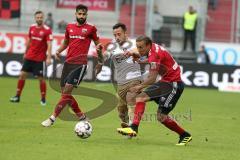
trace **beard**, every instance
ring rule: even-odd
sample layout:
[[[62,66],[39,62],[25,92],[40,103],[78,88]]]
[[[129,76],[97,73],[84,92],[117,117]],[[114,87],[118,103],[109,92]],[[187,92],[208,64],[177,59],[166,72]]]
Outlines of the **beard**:
[[[77,22],[80,24],[84,24],[86,20],[87,19],[80,18],[76,18]]]
[[[43,21],[36,21],[37,25],[41,26],[43,23]]]

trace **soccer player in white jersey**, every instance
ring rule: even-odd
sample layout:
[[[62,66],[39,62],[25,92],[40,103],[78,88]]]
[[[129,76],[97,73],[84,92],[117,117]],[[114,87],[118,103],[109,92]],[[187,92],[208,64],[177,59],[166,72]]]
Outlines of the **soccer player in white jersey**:
[[[136,45],[129,40],[127,34],[127,29],[125,24],[121,23],[118,23],[113,26],[113,34],[115,39],[111,46],[115,46],[113,47],[108,47],[105,55],[105,59],[106,59],[110,58],[112,61],[114,65],[116,76],[117,85],[118,103],[117,107],[120,120],[121,120],[121,126],[124,127],[128,127],[131,123],[133,118],[134,112],[134,107],[130,105],[128,105],[128,99],[131,96],[127,96],[130,88],[141,83],[142,78],[141,75],[140,65],[138,63],[134,63],[133,58],[126,55],[125,53],[137,47],[136,46]]]

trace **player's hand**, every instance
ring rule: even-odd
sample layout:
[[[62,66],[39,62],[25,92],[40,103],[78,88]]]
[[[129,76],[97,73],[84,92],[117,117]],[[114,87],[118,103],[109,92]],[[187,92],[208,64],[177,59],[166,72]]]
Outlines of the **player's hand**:
[[[46,62],[47,67],[48,66],[52,64],[51,57],[47,57]]]
[[[60,61],[61,61],[60,56],[60,52],[58,51],[56,51],[55,56],[55,60]]]
[[[95,76],[96,76],[101,72],[102,68],[103,65],[101,64],[97,64],[95,68]]]
[[[137,93],[141,92],[142,86],[141,85],[137,85],[137,86],[132,87],[129,89],[131,93],[132,92]]]
[[[102,43],[100,43],[96,45],[96,50],[98,50],[98,51],[103,49],[104,47]]]
[[[141,60],[137,57],[134,57],[134,55],[132,61],[133,59],[133,63],[136,63],[134,62],[139,63],[140,61]]]
[[[129,57],[133,55],[133,53],[129,51],[125,51],[127,52],[124,52],[124,56],[127,57]]]

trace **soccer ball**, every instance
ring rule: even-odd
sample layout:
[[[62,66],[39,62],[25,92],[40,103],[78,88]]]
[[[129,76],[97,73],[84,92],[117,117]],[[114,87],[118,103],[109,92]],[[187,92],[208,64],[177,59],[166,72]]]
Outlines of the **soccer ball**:
[[[93,129],[91,124],[89,123],[91,122],[85,121],[82,121],[78,122],[75,126],[74,130],[77,136],[83,139],[85,139],[91,136],[92,132]]]

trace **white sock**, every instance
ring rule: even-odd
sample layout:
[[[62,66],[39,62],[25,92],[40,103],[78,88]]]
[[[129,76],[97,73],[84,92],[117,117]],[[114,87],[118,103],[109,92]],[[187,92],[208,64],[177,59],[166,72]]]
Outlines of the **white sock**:
[[[55,121],[56,119],[56,117],[52,115],[50,117],[51,120]]]

